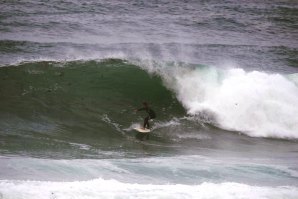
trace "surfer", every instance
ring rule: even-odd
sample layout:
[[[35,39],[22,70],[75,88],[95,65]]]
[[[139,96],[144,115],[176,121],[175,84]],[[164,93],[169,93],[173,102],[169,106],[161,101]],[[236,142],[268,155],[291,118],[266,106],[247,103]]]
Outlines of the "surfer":
[[[143,107],[135,110],[136,112],[139,111],[145,110],[148,114],[148,116],[144,118],[144,119],[143,129],[147,129],[145,128],[149,129],[150,128],[149,121],[150,120],[156,118],[156,114],[155,113],[149,106],[147,102],[143,102]]]

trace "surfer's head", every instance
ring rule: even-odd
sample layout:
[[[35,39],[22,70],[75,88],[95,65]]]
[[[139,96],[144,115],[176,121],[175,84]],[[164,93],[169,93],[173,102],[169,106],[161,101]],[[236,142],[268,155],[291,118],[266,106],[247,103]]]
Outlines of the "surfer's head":
[[[147,102],[143,102],[143,104],[146,108],[148,105],[148,103]]]

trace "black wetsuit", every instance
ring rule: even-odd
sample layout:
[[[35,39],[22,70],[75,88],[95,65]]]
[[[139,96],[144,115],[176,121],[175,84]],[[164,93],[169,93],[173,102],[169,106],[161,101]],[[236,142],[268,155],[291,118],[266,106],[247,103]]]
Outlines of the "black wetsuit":
[[[138,109],[138,111],[145,110],[148,114],[148,116],[144,119],[144,123],[143,127],[146,128],[150,129],[148,128],[150,128],[149,125],[149,120],[152,119],[156,118],[156,115],[154,111],[148,107],[145,107]]]

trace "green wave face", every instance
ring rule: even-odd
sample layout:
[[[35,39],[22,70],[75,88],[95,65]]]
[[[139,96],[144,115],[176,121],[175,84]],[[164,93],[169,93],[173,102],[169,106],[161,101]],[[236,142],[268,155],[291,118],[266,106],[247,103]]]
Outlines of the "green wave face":
[[[17,142],[16,146],[2,146],[10,151],[25,148],[46,148],[53,148],[52,145],[65,147],[63,141],[83,143],[111,146],[115,145],[119,146],[119,142],[127,140],[123,129],[127,128],[133,123],[142,123],[145,113],[134,114],[134,109],[142,107],[142,101],[148,101],[157,113],[159,119],[167,119],[184,114],[184,110],[171,92],[164,87],[160,78],[154,75],[150,75],[136,66],[121,60],[107,60],[100,62],[91,61],[83,62],[78,61],[62,63],[47,62],[25,63],[15,67],[0,67],[0,89],[1,93],[0,104],[1,129],[2,134]],[[27,142],[27,146],[23,145]]]

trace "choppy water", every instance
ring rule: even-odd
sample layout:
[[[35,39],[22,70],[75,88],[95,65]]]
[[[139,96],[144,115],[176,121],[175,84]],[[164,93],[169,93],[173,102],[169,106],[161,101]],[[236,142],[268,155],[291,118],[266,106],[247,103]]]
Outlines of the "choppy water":
[[[298,71],[297,67],[298,3],[294,1],[154,1],[96,1],[55,0],[49,1],[2,1],[0,7],[0,198],[298,198]],[[148,141],[141,141],[135,138],[134,127],[142,123],[145,114],[132,112],[146,99],[159,116],[152,124],[153,131]]]

